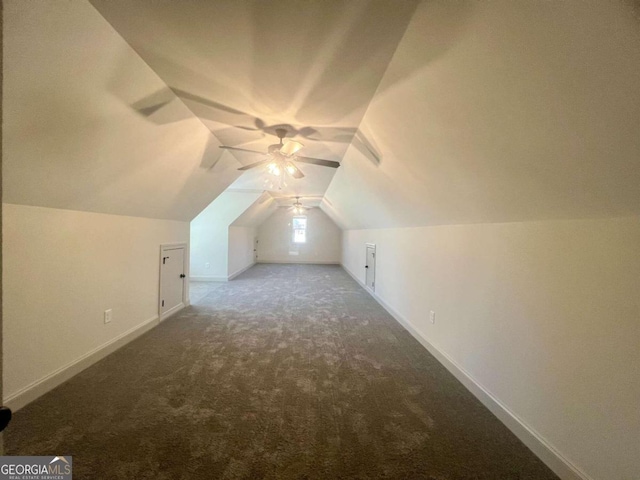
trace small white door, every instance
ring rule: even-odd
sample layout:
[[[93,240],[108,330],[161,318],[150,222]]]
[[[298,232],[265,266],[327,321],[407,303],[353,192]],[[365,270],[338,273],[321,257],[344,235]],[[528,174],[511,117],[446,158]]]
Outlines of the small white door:
[[[160,297],[160,314],[162,315],[176,311],[184,305],[185,277],[186,278],[184,266],[185,256],[185,246],[180,246],[170,247],[165,245],[161,250],[161,271],[160,276],[161,280]]]
[[[365,279],[365,283],[367,287],[373,291],[375,291],[375,278],[376,256],[376,249],[375,245],[371,244],[367,244],[366,247]]]
[[[254,251],[253,249],[254,255],[254,262],[257,263],[258,259],[258,237],[255,237],[254,240]]]

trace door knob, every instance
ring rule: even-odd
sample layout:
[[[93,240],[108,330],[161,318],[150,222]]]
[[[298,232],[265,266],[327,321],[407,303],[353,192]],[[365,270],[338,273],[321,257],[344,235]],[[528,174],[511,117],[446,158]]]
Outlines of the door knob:
[[[184,274],[180,274],[180,278],[184,278],[187,276]]]
[[[368,265],[364,267],[367,269],[370,267]]]

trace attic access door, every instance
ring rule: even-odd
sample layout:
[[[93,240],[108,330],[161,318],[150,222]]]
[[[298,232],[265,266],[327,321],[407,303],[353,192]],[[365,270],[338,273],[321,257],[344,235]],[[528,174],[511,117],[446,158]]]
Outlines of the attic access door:
[[[366,244],[366,251],[365,274],[365,284],[370,290],[375,291],[375,279],[376,257],[376,246],[373,244]]]
[[[161,245],[160,268],[160,291],[159,314],[161,320],[182,309],[186,303],[185,273],[186,269],[185,263],[186,257],[186,244]]]

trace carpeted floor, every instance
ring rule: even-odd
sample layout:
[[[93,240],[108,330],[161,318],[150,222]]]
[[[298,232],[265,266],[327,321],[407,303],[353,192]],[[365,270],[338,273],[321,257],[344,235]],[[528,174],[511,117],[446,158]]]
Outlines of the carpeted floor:
[[[557,478],[416,341],[338,266],[298,265],[258,265],[231,282],[198,288],[199,301],[184,311],[18,412],[5,434],[6,455],[73,455],[74,479],[365,479],[370,478],[455,480],[540,480]]]

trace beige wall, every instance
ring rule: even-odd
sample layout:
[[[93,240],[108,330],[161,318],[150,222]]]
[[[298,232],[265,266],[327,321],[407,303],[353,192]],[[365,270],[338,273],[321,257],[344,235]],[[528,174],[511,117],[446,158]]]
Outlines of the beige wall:
[[[229,231],[228,276],[231,277],[241,272],[255,263],[254,246],[254,240],[257,235],[257,229],[249,227],[238,227],[230,226]]]
[[[159,284],[159,244],[189,242],[189,222],[149,219],[7,204],[3,204],[3,252],[4,322],[3,339],[4,397],[6,401],[60,369],[71,364],[126,332],[157,317]],[[103,324],[103,311],[112,308],[113,318],[110,324]]]
[[[623,480],[640,478],[640,462],[636,449],[640,443],[640,277],[640,218],[561,221],[343,231],[344,266],[364,281],[365,241],[377,244],[376,294],[415,328],[421,336],[447,356],[586,475],[596,480]],[[429,323],[429,310],[436,312],[436,324]]]
[[[278,208],[258,229],[259,244],[258,249],[258,262],[266,263],[340,263],[341,255],[341,231],[331,219],[321,210],[317,208],[307,210],[307,242],[303,244],[293,244],[292,239],[292,231],[291,220],[294,214],[286,208]],[[297,255],[291,255],[290,252],[297,252]]]

